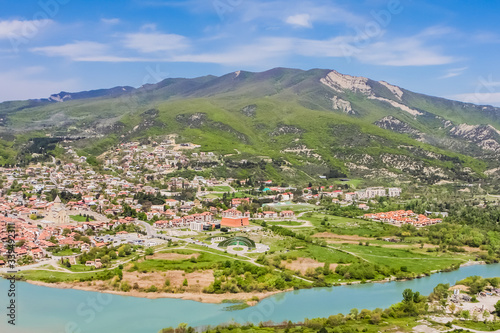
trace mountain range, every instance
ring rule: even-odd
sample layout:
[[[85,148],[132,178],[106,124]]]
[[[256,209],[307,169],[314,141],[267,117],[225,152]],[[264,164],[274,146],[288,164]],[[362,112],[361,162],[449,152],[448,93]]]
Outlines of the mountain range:
[[[61,92],[42,99],[0,103],[0,163],[18,163],[27,157],[26,151],[35,138],[70,138],[82,154],[97,155],[122,141],[141,140],[174,133],[179,135],[179,139],[201,144],[204,151],[212,151],[225,155],[228,175],[242,177],[252,174],[281,181],[316,179],[320,176],[333,177],[362,177],[373,181],[394,184],[409,181],[431,184],[446,182],[470,183],[477,182],[496,184],[500,177],[500,108],[470,104],[416,93],[386,82],[342,74],[334,70],[321,69],[303,70],[283,68],[276,68],[260,73],[239,71],[220,76],[206,76],[195,78],[168,78],[156,84],[148,84],[138,88],[124,86],[76,93]]]

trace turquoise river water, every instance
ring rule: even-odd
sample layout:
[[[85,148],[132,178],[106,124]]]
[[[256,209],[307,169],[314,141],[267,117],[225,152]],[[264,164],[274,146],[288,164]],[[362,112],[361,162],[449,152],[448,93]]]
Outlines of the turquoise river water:
[[[209,304],[177,299],[147,299],[68,289],[61,289],[37,286],[23,282],[16,282],[16,326],[7,324],[7,312],[9,281],[0,279],[0,333],[64,333],[68,332],[115,333],[134,333],[157,332],[162,328],[185,322],[192,326],[215,325],[230,321],[242,323],[249,322],[271,321],[280,322],[284,320],[300,321],[306,318],[323,317],[339,313],[348,313],[352,308],[365,309],[385,308],[402,300],[402,291],[408,287],[427,296],[438,283],[452,283],[471,275],[490,277],[500,276],[500,264],[461,267],[458,271],[433,274],[432,276],[403,282],[373,283],[327,288],[316,288],[283,293],[267,298],[254,307],[236,311],[225,311],[226,304]]]

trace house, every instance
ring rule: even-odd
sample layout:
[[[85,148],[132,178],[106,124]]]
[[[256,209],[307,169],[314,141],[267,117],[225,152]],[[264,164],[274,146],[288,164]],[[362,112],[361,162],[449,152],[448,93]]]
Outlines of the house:
[[[39,248],[35,248],[30,250],[31,254],[31,256],[35,259],[39,259],[43,258],[44,255],[42,250]]]
[[[235,209],[229,209],[222,212],[222,217],[241,217],[243,213]]]
[[[175,207],[179,202],[178,200],[172,199],[166,199],[165,201],[165,205],[169,206],[170,207]]]
[[[250,204],[250,199],[248,198],[233,198],[231,202],[232,206],[233,207],[237,207],[242,204],[247,203],[245,204]]]
[[[370,207],[365,204],[359,204],[358,207],[359,209],[368,210],[369,208]]]
[[[151,208],[152,211],[157,211],[164,212],[165,210],[165,206],[163,205],[152,205]]]
[[[279,214],[281,218],[291,218],[295,216],[293,211],[289,210],[287,211],[281,211],[280,214]]]
[[[345,201],[353,201],[355,196],[355,193],[353,192],[347,192],[349,193],[345,193]]]
[[[278,217],[278,213],[277,212],[269,211],[265,211],[262,213],[264,218],[276,218]]]

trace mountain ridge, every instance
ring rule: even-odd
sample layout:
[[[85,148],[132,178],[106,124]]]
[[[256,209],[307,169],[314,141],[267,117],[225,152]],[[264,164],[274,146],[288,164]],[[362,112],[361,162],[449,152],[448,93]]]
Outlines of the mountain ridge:
[[[267,156],[293,164],[295,176],[302,173],[314,176],[331,172],[362,177],[374,177],[393,178],[399,181],[407,179],[435,182],[448,179],[483,179],[486,171],[500,167],[498,162],[500,150],[500,109],[492,106],[479,106],[416,93],[383,81],[376,81],[365,77],[353,76],[326,69],[301,70],[286,68],[275,68],[262,72],[235,71],[221,76],[204,76],[190,79],[182,78],[168,78],[155,84],[148,84],[137,88],[123,86],[73,93],[62,92],[36,102],[32,100],[0,103],[0,137],[17,137],[17,144],[11,145],[14,150],[23,150],[22,138],[43,135],[78,138],[76,144],[87,154],[99,154],[104,149],[124,140],[133,140],[175,133],[186,139],[204,144],[204,149],[229,154],[236,149],[245,156],[229,158],[255,159],[259,156]],[[284,167],[280,165],[261,173],[288,179]],[[496,178],[498,173],[490,172],[486,178]],[[4,151],[3,160],[12,159]],[[3,142],[4,150],[8,150],[8,144]]]

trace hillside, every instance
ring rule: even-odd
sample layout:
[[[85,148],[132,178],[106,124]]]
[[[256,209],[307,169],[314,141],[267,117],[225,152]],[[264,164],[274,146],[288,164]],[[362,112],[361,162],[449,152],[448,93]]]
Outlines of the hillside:
[[[317,179],[320,174],[330,177],[361,177],[390,184],[402,181],[414,181],[432,184],[441,181],[497,183],[500,146],[500,109],[489,106],[478,106],[415,93],[385,82],[341,74],[333,70],[315,69],[307,71],[282,68],[276,68],[262,73],[239,71],[219,77],[207,76],[192,79],[172,78],[139,88],[123,87],[76,93],[61,92],[42,100],[4,102],[0,104],[0,152],[3,163],[27,162],[37,150],[26,144],[33,138],[50,136],[55,137],[45,151],[54,149],[59,137],[69,139],[85,153],[97,155],[120,141],[141,139],[175,133],[182,139],[202,144],[202,149],[226,155],[227,174],[242,177],[249,174],[281,181]]]

